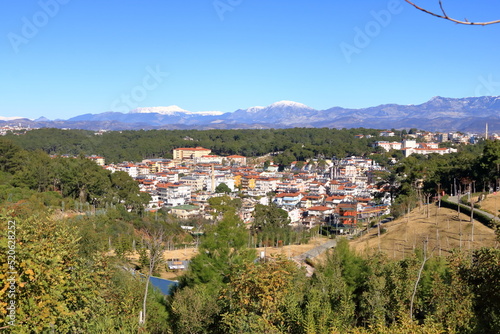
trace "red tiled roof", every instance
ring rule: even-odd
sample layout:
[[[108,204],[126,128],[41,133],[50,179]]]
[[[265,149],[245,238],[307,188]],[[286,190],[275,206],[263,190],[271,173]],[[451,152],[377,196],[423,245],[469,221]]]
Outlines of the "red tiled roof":
[[[341,200],[345,198],[347,196],[340,195],[342,196],[332,196],[327,198],[326,201]]]
[[[291,197],[296,197],[300,195],[300,193],[280,193],[275,196],[276,198]]]
[[[164,188],[175,187],[186,186],[185,184],[181,184],[167,183],[159,183],[158,185],[157,183],[157,188]]]
[[[324,206],[313,206],[315,207],[311,207],[306,210],[310,211],[323,211],[332,210],[332,208]]]
[[[210,149],[208,149],[201,147],[196,147],[194,148],[177,148],[173,150],[193,151],[210,151]]]

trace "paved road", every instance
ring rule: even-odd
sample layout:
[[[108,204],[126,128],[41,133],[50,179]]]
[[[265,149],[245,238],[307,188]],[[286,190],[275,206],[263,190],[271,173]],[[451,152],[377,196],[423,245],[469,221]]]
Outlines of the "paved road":
[[[483,211],[479,209],[473,208],[474,213],[480,213],[491,219],[493,219],[497,222],[500,222],[500,218],[490,213]],[[455,204],[459,204],[459,200],[458,196],[449,196],[448,199],[451,202]],[[468,206],[461,204],[461,206],[468,207],[470,210],[470,206]]]
[[[308,258],[313,258],[321,254],[327,250],[332,248],[336,246],[337,241],[334,239],[332,239],[323,244],[312,249],[295,257],[294,258],[294,259],[302,262],[306,260]]]

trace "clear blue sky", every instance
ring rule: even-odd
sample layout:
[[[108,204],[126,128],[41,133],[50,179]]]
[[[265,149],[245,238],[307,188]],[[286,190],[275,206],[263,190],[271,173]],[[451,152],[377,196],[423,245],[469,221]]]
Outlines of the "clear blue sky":
[[[150,107],[176,105],[191,111],[232,111],[258,105],[267,105],[280,100],[294,100],[320,110],[336,106],[359,108],[387,103],[420,104],[434,96],[463,97],[482,95],[500,95],[500,24],[482,27],[461,26],[417,11],[402,0],[362,0],[356,1],[300,0],[70,0],[4,1],[0,17],[0,116],[67,118],[86,113],[99,113],[112,110],[123,111],[126,106]],[[500,2],[496,0],[450,1],[443,2],[450,16],[477,21],[500,19]],[[438,11],[438,0],[415,0],[418,4]]]

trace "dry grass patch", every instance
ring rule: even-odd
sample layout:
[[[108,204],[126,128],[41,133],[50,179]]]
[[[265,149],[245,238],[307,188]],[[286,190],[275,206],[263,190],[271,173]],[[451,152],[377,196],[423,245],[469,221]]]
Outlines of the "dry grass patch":
[[[430,205],[429,218],[426,207],[414,209],[410,214],[380,226],[388,231],[379,236],[376,228],[370,230],[368,234],[351,241],[351,245],[358,253],[369,254],[379,251],[385,252],[391,258],[400,259],[414,252],[416,248],[422,248],[426,242],[428,251],[435,255],[447,255],[454,249],[476,249],[482,247],[498,247],[496,237],[493,230],[476,221],[471,224],[469,216],[462,214],[458,215],[456,211],[445,208],[439,208],[434,205]]]
[[[481,205],[481,209],[490,213],[498,216],[500,212],[500,193],[495,193],[497,194],[488,194],[486,199],[477,204]],[[477,197],[473,199],[477,202]]]
[[[267,247],[255,248],[258,256],[261,252],[265,252],[266,256],[281,255],[288,257],[294,257],[306,252],[328,241],[328,239],[323,237],[318,237],[310,240],[309,244],[283,246],[278,248],[274,247]],[[198,254],[198,248],[186,248],[185,249],[169,250],[165,251],[162,258],[166,260],[171,259],[177,259],[181,261],[188,260]],[[176,280],[183,274],[183,271],[166,271],[164,267],[160,272],[160,277],[165,279]],[[139,265],[139,255],[136,253],[127,256],[128,261],[135,265]]]

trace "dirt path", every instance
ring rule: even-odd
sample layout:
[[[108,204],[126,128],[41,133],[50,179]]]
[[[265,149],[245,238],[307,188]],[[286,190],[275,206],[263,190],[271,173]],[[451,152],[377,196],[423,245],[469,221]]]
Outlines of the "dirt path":
[[[282,255],[291,258],[296,257],[309,251],[327,242],[329,238],[317,237],[310,240],[309,244],[283,246],[278,248],[272,247],[266,247],[256,248],[256,252],[258,256],[263,252],[264,252],[266,256],[275,255]],[[165,251],[163,258],[166,260],[173,259],[177,259],[181,261],[188,260],[198,254],[198,248],[186,248],[184,249],[180,249],[168,251]],[[183,273],[183,271],[166,271],[164,268],[160,273],[161,278],[172,280],[177,280]],[[139,255],[137,254],[127,256],[127,257],[131,263],[138,264]]]

